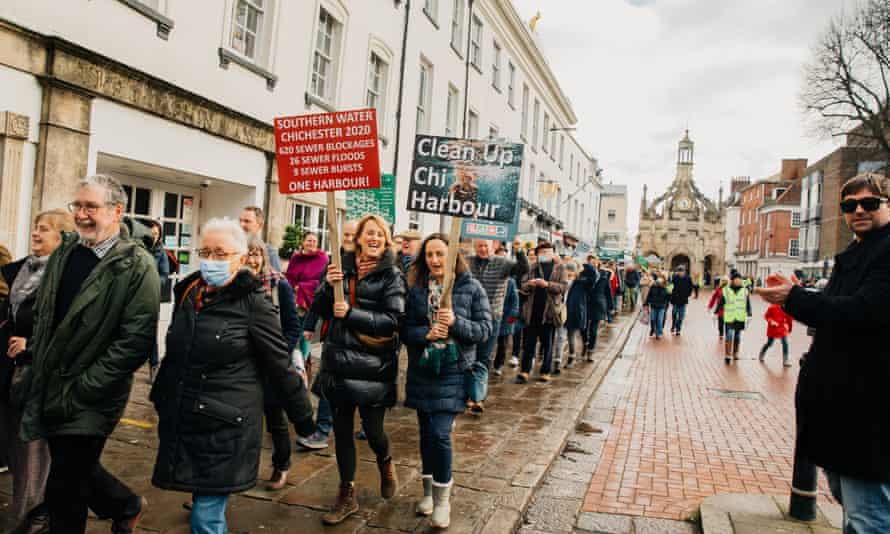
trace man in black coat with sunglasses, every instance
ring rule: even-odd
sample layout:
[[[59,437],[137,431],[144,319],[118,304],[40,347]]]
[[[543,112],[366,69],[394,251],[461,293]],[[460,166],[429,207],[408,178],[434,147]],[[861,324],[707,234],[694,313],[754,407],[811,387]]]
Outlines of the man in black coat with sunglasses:
[[[890,412],[887,408],[887,388],[890,383],[890,345],[887,340],[890,317],[887,307],[890,295],[890,180],[878,174],[861,174],[846,182],[841,191],[841,211],[855,238],[848,248],[836,256],[833,272],[823,293],[809,292],[782,275],[773,275],[766,280],[770,286],[757,291],[767,302],[782,304],[787,313],[814,330],[812,346],[802,359],[797,392],[798,444],[804,458],[825,470],[833,494],[844,507],[845,519],[853,532],[890,532]]]

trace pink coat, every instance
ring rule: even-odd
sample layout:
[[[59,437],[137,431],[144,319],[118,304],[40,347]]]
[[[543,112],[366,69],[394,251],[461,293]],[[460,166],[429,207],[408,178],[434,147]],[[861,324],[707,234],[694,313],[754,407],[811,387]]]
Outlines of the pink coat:
[[[290,259],[285,276],[294,289],[297,306],[308,310],[313,300],[314,294],[326,269],[329,259],[324,250],[312,255],[305,255],[298,251]]]

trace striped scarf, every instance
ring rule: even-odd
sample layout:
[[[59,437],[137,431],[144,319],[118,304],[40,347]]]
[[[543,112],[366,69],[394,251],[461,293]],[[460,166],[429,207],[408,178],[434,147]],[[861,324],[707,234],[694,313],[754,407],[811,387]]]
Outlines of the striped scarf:
[[[361,256],[356,259],[358,276],[359,279],[363,279],[366,275],[373,271],[377,266],[379,264],[380,258],[369,258],[365,256]]]

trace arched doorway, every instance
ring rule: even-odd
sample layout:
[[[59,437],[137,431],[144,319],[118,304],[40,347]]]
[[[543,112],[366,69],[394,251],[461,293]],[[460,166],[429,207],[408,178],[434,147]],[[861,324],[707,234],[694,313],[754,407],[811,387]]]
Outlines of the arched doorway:
[[[702,276],[706,285],[710,285],[714,277],[720,275],[714,271],[718,268],[716,257],[712,253],[705,256],[703,263],[703,269]]]
[[[678,254],[673,256],[671,260],[671,265],[670,267],[671,271],[675,271],[678,267],[682,266],[686,268],[688,272],[691,266],[691,262],[689,256],[682,254]]]

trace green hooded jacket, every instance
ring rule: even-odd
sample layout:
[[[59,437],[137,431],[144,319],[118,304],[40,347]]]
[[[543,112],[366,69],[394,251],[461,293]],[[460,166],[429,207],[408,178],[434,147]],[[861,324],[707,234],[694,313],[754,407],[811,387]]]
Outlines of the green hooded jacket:
[[[132,386],[134,372],[145,362],[155,342],[159,309],[160,281],[153,259],[138,240],[130,239],[127,226],[122,224],[121,239],[98,264],[83,283],[67,314],[53,331],[52,326],[56,298],[62,273],[71,253],[78,244],[77,233],[64,234],[62,245],[50,256],[35,305],[35,326],[29,349],[33,355],[32,373],[26,396],[21,428],[22,439],[26,441],[58,435],[108,436],[115,428],[126,406]]]

